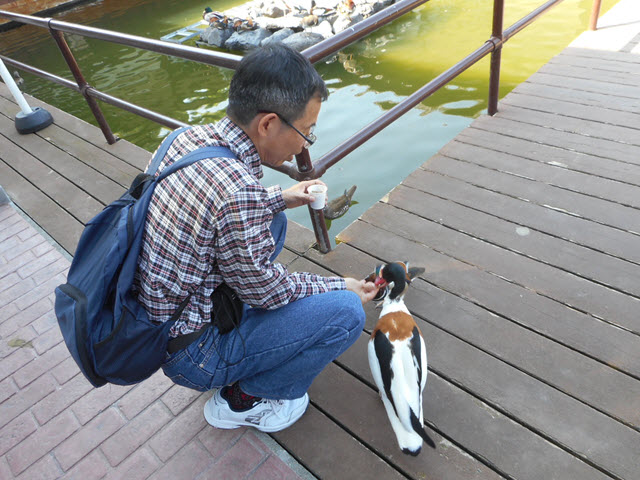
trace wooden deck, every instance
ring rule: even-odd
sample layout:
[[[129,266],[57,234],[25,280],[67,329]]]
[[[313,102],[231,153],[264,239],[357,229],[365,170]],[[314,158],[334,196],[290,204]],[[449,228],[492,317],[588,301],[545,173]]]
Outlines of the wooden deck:
[[[427,270],[413,285],[406,299],[427,341],[430,374],[425,395],[425,422],[438,447],[413,458],[399,453],[367,366],[366,341],[379,313],[369,304],[367,325],[359,342],[319,376],[311,388],[312,407],[297,424],[272,436],[317,477],[325,479],[606,479],[640,479],[640,88],[640,55],[568,48],[504,99],[495,118],[481,117],[340,235],[341,244],[325,257],[309,247],[312,234],[296,224],[281,258],[292,269],[362,277],[380,262],[405,259]],[[56,124],[35,135],[19,136],[12,127],[16,108],[0,84],[0,182],[16,204],[71,254],[83,223],[123,190],[135,173],[146,164],[150,154],[123,141],[109,148],[97,129],[51,108]]]

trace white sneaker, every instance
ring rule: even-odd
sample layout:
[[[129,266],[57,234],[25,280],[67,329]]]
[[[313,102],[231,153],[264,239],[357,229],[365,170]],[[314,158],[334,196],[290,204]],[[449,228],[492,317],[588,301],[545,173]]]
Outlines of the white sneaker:
[[[204,411],[205,418],[210,425],[222,429],[232,429],[247,426],[253,427],[264,432],[274,432],[282,430],[292,425],[304,414],[309,403],[309,397],[307,393],[302,397],[292,400],[277,400],[263,399],[252,408],[248,410],[240,412],[233,411],[225,398],[221,394],[222,389],[218,389],[209,401],[205,404]]]

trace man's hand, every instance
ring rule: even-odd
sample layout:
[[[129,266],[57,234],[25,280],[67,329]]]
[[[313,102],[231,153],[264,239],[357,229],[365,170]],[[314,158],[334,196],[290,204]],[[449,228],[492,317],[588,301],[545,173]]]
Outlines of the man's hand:
[[[293,208],[308,204],[312,202],[314,198],[311,194],[307,193],[307,188],[313,184],[326,185],[320,180],[310,180],[301,182],[287,189],[282,191],[283,200],[288,208]]]
[[[359,295],[363,304],[364,304],[373,299],[377,293],[379,289],[373,282],[367,282],[364,280],[356,280],[356,279],[347,277],[345,279],[347,290],[354,292]]]

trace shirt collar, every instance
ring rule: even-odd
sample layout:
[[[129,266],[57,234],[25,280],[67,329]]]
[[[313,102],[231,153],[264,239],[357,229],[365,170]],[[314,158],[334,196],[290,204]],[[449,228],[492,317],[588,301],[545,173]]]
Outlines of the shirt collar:
[[[214,130],[227,142],[230,149],[247,167],[252,175],[258,179],[263,178],[263,172],[260,158],[257,149],[247,134],[236,124],[229,118],[225,117],[213,126]]]

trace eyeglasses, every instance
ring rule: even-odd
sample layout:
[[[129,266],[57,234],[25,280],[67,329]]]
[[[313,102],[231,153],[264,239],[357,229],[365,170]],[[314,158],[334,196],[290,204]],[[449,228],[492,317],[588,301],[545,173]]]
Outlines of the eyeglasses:
[[[305,148],[308,148],[316,142],[317,138],[313,131],[315,126],[312,126],[310,131],[307,136],[304,134],[294,126],[285,118],[277,112],[273,112],[260,110],[258,113],[275,113],[281,121],[291,128],[297,133],[306,141]]]

